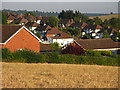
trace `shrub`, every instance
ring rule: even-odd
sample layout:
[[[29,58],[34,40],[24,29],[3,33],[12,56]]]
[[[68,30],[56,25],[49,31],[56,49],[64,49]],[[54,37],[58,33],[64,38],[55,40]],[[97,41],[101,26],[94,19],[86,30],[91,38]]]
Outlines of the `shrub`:
[[[7,59],[11,60],[13,57],[13,56],[10,50],[6,48],[2,48],[2,59]]]

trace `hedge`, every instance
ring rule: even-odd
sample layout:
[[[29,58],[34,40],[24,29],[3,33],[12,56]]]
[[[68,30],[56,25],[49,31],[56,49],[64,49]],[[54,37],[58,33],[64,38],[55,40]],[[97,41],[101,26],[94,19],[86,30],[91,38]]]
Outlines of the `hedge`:
[[[45,54],[35,53],[35,52],[30,50],[26,50],[18,52],[13,52],[13,53],[9,50],[6,48],[2,48],[2,58],[3,60],[1,61],[6,62],[16,62],[31,63],[60,63],[75,64],[83,64],[98,65],[114,66],[120,66],[120,65],[117,64],[120,63],[119,59],[119,55],[113,55],[112,57],[112,55],[105,52],[93,51],[86,51],[86,55],[85,56],[79,55],[62,54],[60,54],[57,52],[43,53]],[[105,55],[110,55],[106,57],[107,56],[102,56]]]

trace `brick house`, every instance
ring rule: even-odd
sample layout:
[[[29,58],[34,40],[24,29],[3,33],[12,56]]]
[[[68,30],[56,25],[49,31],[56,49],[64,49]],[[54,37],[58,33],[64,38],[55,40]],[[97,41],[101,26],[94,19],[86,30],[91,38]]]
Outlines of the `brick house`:
[[[1,41],[0,44],[4,49],[4,47],[8,48],[11,52],[22,50],[24,50],[26,48],[32,50],[36,52],[39,52],[40,50],[40,39],[36,36],[24,26],[18,25],[2,25],[2,34],[1,33],[0,35],[2,35],[2,43]]]

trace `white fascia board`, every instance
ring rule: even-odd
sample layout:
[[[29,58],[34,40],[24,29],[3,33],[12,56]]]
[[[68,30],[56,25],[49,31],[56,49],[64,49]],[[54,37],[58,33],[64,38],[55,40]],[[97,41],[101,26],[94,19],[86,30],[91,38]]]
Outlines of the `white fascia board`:
[[[92,49],[95,50],[116,50],[120,49],[120,48],[111,48],[107,49]]]
[[[40,41],[38,42],[42,42],[38,37],[29,30],[24,26],[22,27],[24,28],[32,35],[38,40]]]
[[[23,28],[27,29],[25,30],[27,31],[33,36],[40,42],[42,42],[40,39],[29,30],[24,26],[23,26],[14,34],[6,41],[4,41],[6,42],[2,44],[5,44],[12,38]]]

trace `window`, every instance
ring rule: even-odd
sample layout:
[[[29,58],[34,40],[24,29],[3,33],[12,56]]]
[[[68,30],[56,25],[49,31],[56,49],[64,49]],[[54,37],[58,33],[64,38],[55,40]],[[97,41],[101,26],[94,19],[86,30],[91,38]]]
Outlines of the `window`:
[[[18,52],[23,51],[23,49],[17,49]]]

